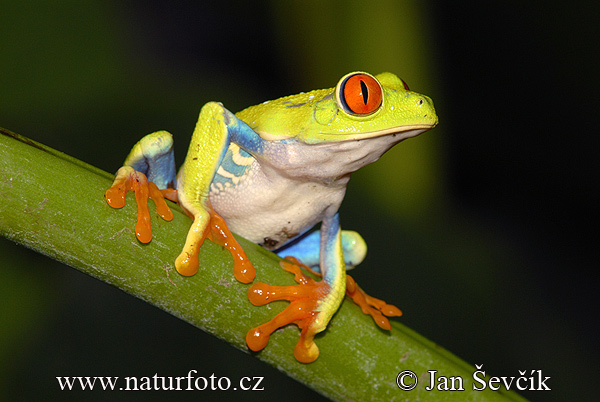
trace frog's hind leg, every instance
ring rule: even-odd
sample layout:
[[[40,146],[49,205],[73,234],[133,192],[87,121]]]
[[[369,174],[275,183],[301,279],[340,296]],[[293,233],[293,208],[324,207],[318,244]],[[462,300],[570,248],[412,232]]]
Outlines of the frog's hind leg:
[[[159,189],[175,188],[176,184],[176,171],[173,147],[173,139],[171,134],[165,131],[159,131],[145,136],[137,143],[134,146],[124,162],[124,166],[129,166],[139,172],[143,173],[147,176],[148,180],[156,184]]]
[[[361,309],[364,313],[370,315],[379,327],[389,330],[391,327],[389,321],[386,317],[402,316],[402,313],[400,309],[381,300],[368,295],[359,287],[351,276],[346,275],[346,295],[352,299]],[[318,230],[303,237],[289,246],[277,251],[278,255],[320,276],[320,252],[321,234]],[[357,232],[344,230],[342,232],[342,246],[345,266],[347,270],[353,268],[364,260],[366,255],[367,247],[362,237]],[[288,256],[293,256],[293,260]]]
[[[286,309],[268,322],[250,330],[247,334],[246,341],[251,350],[258,351],[265,347],[269,340],[270,335],[277,329],[290,323],[295,323],[302,331],[298,342],[294,350],[294,354],[297,360],[304,363],[308,363],[316,360],[320,352],[314,341],[315,335],[325,329],[343,300],[346,289],[346,274],[342,246],[342,237],[339,225],[339,215],[335,215],[324,220],[321,227],[320,258],[322,279],[317,281],[302,273],[300,269],[296,264],[288,262],[282,262],[283,268],[295,275],[295,279],[298,285],[286,286],[274,286],[262,283],[255,283],[249,290],[249,299],[255,305],[263,305],[275,300],[287,300],[291,302]]]
[[[126,159],[123,166],[118,171],[112,185],[106,192],[106,198],[109,205],[114,208],[120,208],[125,205],[125,196],[128,191],[134,191],[138,207],[138,221],[136,225],[136,235],[141,242],[148,243],[152,238],[152,234],[148,204],[149,197],[155,202],[158,214],[164,219],[169,221],[173,218],[173,214],[164,200],[165,197],[173,201],[177,201],[174,188],[175,182],[175,165],[172,147],[173,143],[171,134],[165,131],[160,131],[145,136],[135,145]]]

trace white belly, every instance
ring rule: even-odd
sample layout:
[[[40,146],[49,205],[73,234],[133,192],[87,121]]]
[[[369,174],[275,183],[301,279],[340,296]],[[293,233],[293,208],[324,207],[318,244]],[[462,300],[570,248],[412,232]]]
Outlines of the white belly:
[[[337,211],[345,193],[347,178],[331,183],[322,183],[317,181],[295,180],[289,177],[283,177],[273,170],[265,172],[256,162],[245,177],[236,186],[209,193],[212,207],[225,219],[230,230],[268,249],[275,249],[308,230],[324,218],[328,209],[330,214]]]

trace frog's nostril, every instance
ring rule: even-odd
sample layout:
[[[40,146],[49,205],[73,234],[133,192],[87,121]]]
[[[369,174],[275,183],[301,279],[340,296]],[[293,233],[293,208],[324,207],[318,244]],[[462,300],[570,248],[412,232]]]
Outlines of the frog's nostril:
[[[422,105],[424,103],[423,99],[419,99],[417,103],[418,103],[418,106]]]

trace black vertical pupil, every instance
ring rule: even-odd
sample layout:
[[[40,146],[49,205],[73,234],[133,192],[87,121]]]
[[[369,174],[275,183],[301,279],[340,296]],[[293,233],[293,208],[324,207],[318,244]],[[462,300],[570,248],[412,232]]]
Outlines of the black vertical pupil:
[[[364,104],[367,105],[368,97],[368,90],[367,86],[363,80],[361,80],[360,83],[361,88],[361,92],[363,97]]]

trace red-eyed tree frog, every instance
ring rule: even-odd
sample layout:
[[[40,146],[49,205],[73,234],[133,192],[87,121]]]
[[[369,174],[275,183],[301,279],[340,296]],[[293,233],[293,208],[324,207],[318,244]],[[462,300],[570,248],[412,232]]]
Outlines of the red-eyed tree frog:
[[[438,121],[431,98],[411,91],[401,79],[389,72],[373,76],[364,72],[353,72],[341,78],[335,88],[313,91],[265,102],[233,114],[219,103],[209,102],[201,110],[184,163],[176,176],[171,134],[162,130],[145,136],[133,148],[106,194],[108,205],[117,208],[124,206],[126,191],[134,190],[138,206],[137,238],[146,244],[152,237],[147,198],[153,199],[161,216],[169,221],[173,216],[164,198],[177,202],[193,220],[182,251],[174,263],[177,270],[183,276],[194,275],[198,270],[198,251],[206,238],[229,249],[234,259],[234,276],[241,283],[254,281],[255,269],[229,230],[283,256],[295,257],[281,263],[283,268],[294,274],[297,285],[280,287],[257,282],[249,288],[249,299],[255,305],[263,305],[275,300],[289,300],[289,306],[270,321],[249,330],[246,339],[248,347],[254,351],[263,350],[274,330],[293,322],[301,328],[301,336],[293,352],[298,361],[308,363],[318,358],[319,350],[314,341],[315,334],[323,331],[347,294],[382,328],[391,329],[387,316],[398,316],[402,314],[398,308],[367,295],[345,272],[365,259],[366,244],[357,232],[341,231],[338,211],[352,172],[377,160],[394,145],[434,127]],[[303,273],[301,266],[320,276],[322,280],[316,280]],[[320,230],[309,232],[319,222]]]

